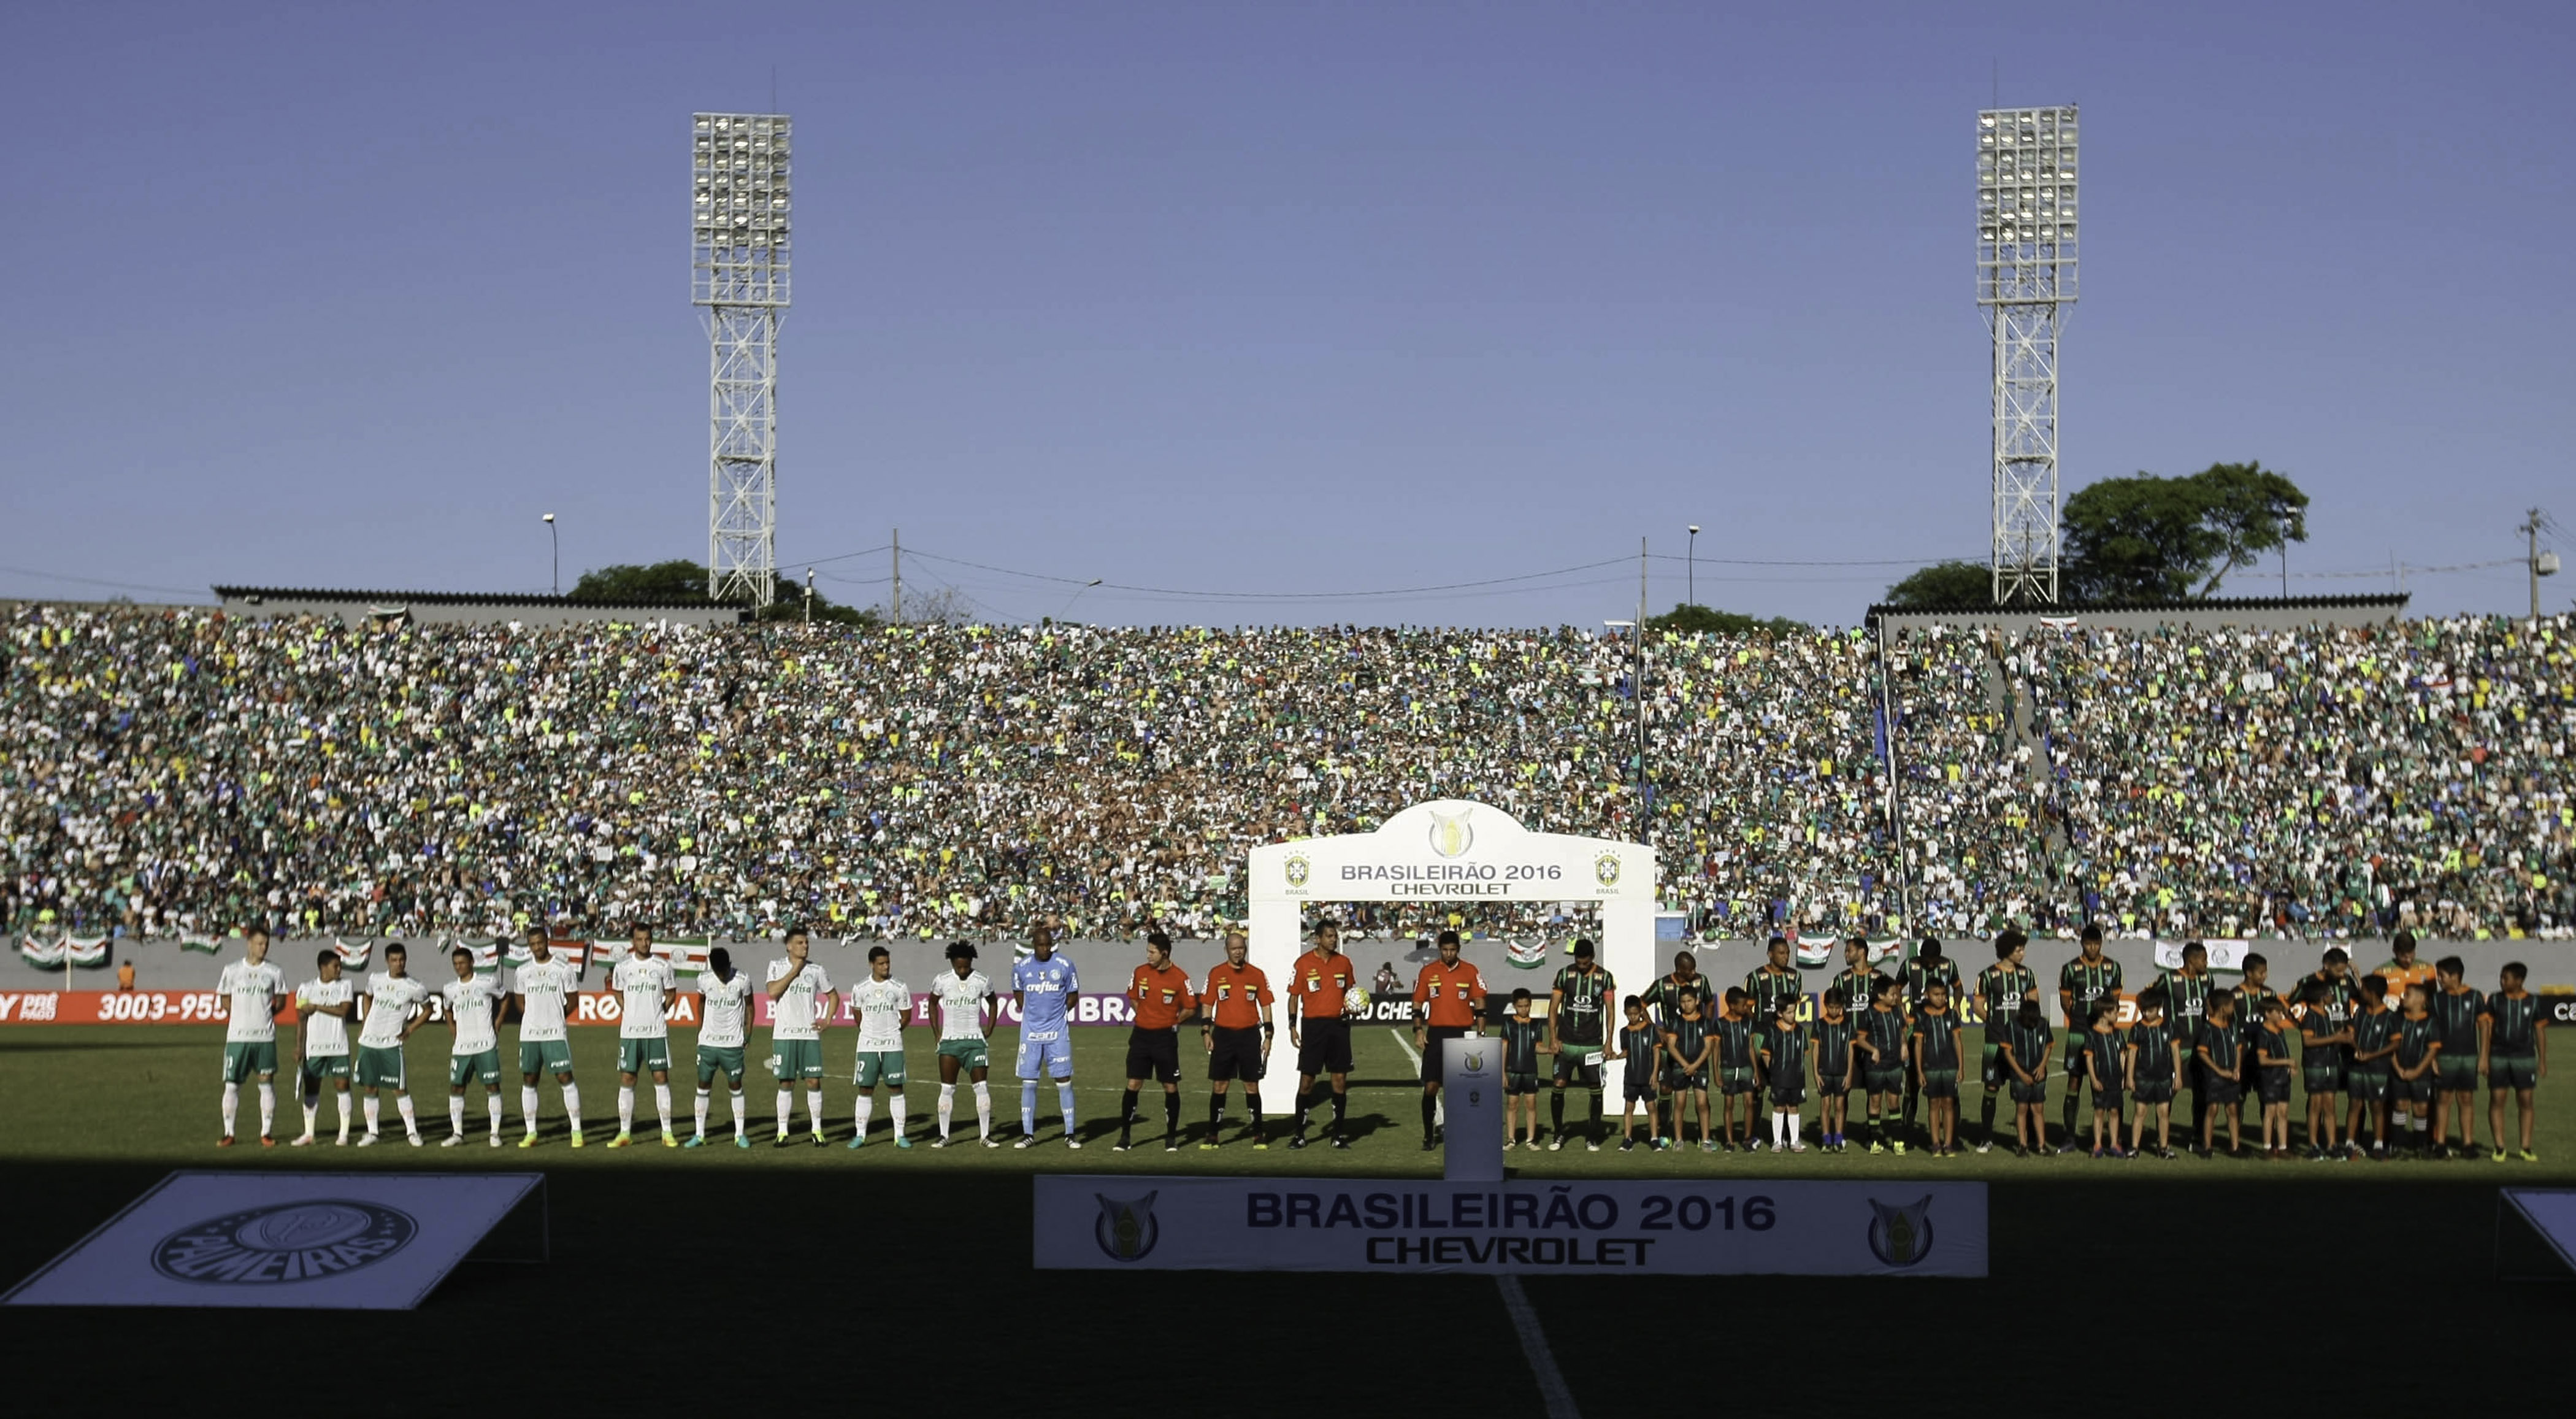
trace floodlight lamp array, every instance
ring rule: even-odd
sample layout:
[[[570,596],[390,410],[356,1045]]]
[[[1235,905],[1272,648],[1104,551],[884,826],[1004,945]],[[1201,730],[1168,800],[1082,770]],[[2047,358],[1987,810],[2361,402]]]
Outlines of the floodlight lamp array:
[[[788,247],[790,227],[791,122],[785,115],[696,115],[694,121],[693,235],[697,246],[715,248],[747,248],[755,252]]]
[[[2073,242],[2077,234],[2077,110],[2072,106],[2050,108],[1984,111],[1979,113],[1978,210],[1980,242],[1988,246],[2054,245]]]

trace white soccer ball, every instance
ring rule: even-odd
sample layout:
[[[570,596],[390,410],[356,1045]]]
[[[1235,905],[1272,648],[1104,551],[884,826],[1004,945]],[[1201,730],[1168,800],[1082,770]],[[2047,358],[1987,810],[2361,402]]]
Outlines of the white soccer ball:
[[[1372,1000],[1369,992],[1364,988],[1352,988],[1345,993],[1345,1015],[1364,1016],[1370,1011]]]

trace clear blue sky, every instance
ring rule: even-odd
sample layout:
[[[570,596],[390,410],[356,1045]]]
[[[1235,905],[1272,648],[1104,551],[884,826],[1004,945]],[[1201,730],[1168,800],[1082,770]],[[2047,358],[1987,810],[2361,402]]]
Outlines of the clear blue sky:
[[[1785,5],[1378,4],[18,5],[0,22],[11,295],[0,359],[0,594],[98,592],[36,571],[183,589],[224,581],[414,589],[544,589],[547,509],[562,516],[564,568],[704,554],[706,347],[687,297],[688,115],[780,105],[798,121],[796,299],[782,338],[781,570],[903,536],[909,549],[1063,577],[1237,593],[1417,587],[1682,550],[1698,522],[1701,601],[1846,624],[1903,568],[1757,568],[1716,562],[1980,556],[1987,515],[1986,336],[1972,300],[1972,114],[1993,98],[2085,106],[2085,283],[2063,347],[2066,482],[2259,457],[2311,491],[2314,529],[2292,572],[2483,561],[2519,553],[2512,525],[2535,502],[2576,523],[2576,319],[2566,252],[2576,221],[2576,9],[2564,4]],[[1124,621],[1596,622],[1634,607],[1634,562],[1507,594],[1234,604],[1091,591],[1078,614]],[[907,556],[907,587],[951,581],[1003,618],[1059,613],[1071,588]],[[2419,610],[2519,610],[2520,568],[2418,578]],[[1680,598],[1683,565],[1656,562],[1657,608]],[[2383,589],[2386,581],[2294,579],[2299,592]],[[875,555],[824,564],[850,579],[885,575]],[[842,600],[875,601],[882,586],[824,581]]]

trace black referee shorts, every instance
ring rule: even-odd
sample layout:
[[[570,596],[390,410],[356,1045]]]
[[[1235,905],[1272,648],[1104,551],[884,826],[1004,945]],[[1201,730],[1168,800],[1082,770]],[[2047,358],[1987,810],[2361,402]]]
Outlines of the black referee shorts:
[[[1255,1026],[1217,1027],[1212,1031],[1208,1078],[1212,1081],[1240,1080],[1249,1084],[1258,1085],[1264,1071],[1260,1030]]]
[[[1298,1072],[1307,1077],[1349,1073],[1352,1066],[1350,1022],[1342,1017],[1305,1017],[1299,1024]]]
[[[1463,1038],[1469,1033],[1467,1027],[1444,1026],[1432,1026],[1427,1029],[1422,1059],[1422,1081],[1428,1084],[1444,1083],[1444,1043],[1449,1040]]]
[[[1163,1083],[1176,1083],[1180,1076],[1177,1047],[1177,1032],[1175,1028],[1152,1030],[1132,1026],[1127,1049],[1125,1078],[1132,1080],[1151,1080]]]

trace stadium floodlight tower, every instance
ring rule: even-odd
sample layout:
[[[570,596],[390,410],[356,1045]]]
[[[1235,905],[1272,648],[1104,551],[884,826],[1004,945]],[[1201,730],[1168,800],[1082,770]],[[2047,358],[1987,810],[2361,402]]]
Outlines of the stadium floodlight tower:
[[[1995,604],[2054,604],[2059,597],[2058,343],[2062,306],[2077,299],[2077,108],[2070,106],[1985,110],[1978,114],[1978,303],[1984,308],[1992,335],[1992,585]]]
[[[702,308],[710,343],[711,402],[709,596],[767,606],[775,599],[775,477],[777,346],[779,320],[790,300],[791,123],[785,114],[696,114],[693,120],[692,303]]]

